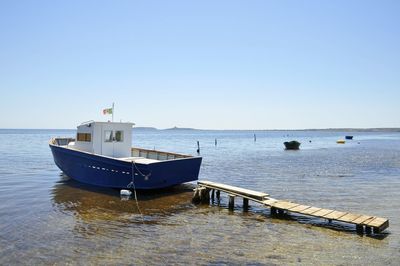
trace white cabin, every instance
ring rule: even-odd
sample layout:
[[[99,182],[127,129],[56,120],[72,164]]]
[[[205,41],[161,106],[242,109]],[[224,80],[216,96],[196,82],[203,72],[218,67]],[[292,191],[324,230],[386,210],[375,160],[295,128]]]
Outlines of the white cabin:
[[[76,140],[73,146],[73,148],[91,153],[118,158],[131,156],[132,134],[132,126],[135,124],[128,122],[100,122],[90,121],[81,124],[77,128]]]

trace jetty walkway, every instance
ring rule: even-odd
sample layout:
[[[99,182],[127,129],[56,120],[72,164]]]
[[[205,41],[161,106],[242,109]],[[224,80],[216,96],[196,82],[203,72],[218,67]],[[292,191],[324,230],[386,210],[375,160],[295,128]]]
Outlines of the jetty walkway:
[[[249,200],[262,204],[262,205],[271,209],[271,214],[276,215],[287,213],[293,213],[325,219],[330,222],[337,221],[345,223],[354,224],[358,233],[363,234],[365,233],[369,235],[373,233],[380,233],[389,227],[389,219],[374,216],[359,214],[316,207],[296,203],[289,201],[275,199],[270,197],[269,194],[242,188],[214,182],[206,181],[198,181],[198,187],[194,190],[193,203],[205,203],[209,204],[210,198],[214,200],[214,196],[220,201],[220,192],[228,193],[229,199],[228,209],[233,210],[235,197],[241,197],[243,200],[243,206],[244,210],[247,210],[249,206]]]

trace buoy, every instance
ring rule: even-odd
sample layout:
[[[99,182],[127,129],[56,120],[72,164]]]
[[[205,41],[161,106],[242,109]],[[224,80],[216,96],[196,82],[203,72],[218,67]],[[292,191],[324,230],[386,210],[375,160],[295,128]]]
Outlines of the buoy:
[[[131,196],[132,192],[129,190],[122,189],[121,191],[120,189],[120,195],[123,196]]]

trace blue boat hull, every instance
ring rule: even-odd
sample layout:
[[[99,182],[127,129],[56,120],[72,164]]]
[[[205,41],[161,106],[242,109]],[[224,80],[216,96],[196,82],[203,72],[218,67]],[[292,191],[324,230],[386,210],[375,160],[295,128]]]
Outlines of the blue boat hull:
[[[70,149],[63,147],[50,144],[51,149],[55,163],[66,175],[78,181],[89,184],[98,186],[116,188],[126,188],[134,178],[134,184],[136,189],[156,189],[168,187],[187,182],[198,180],[198,176],[202,158],[200,157],[195,157],[172,160],[161,161],[148,164],[134,163],[129,162]]]

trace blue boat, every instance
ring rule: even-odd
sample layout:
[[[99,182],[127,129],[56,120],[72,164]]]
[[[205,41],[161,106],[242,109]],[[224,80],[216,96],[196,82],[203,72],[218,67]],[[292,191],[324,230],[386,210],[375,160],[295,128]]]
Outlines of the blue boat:
[[[156,189],[168,187],[187,182],[198,180],[198,178],[202,157],[131,147],[132,139],[132,129],[133,123],[101,122],[90,121],[84,123],[77,127],[77,132],[76,139],[70,138],[52,138],[49,143],[55,163],[66,175],[80,182],[98,186],[115,188]]]

